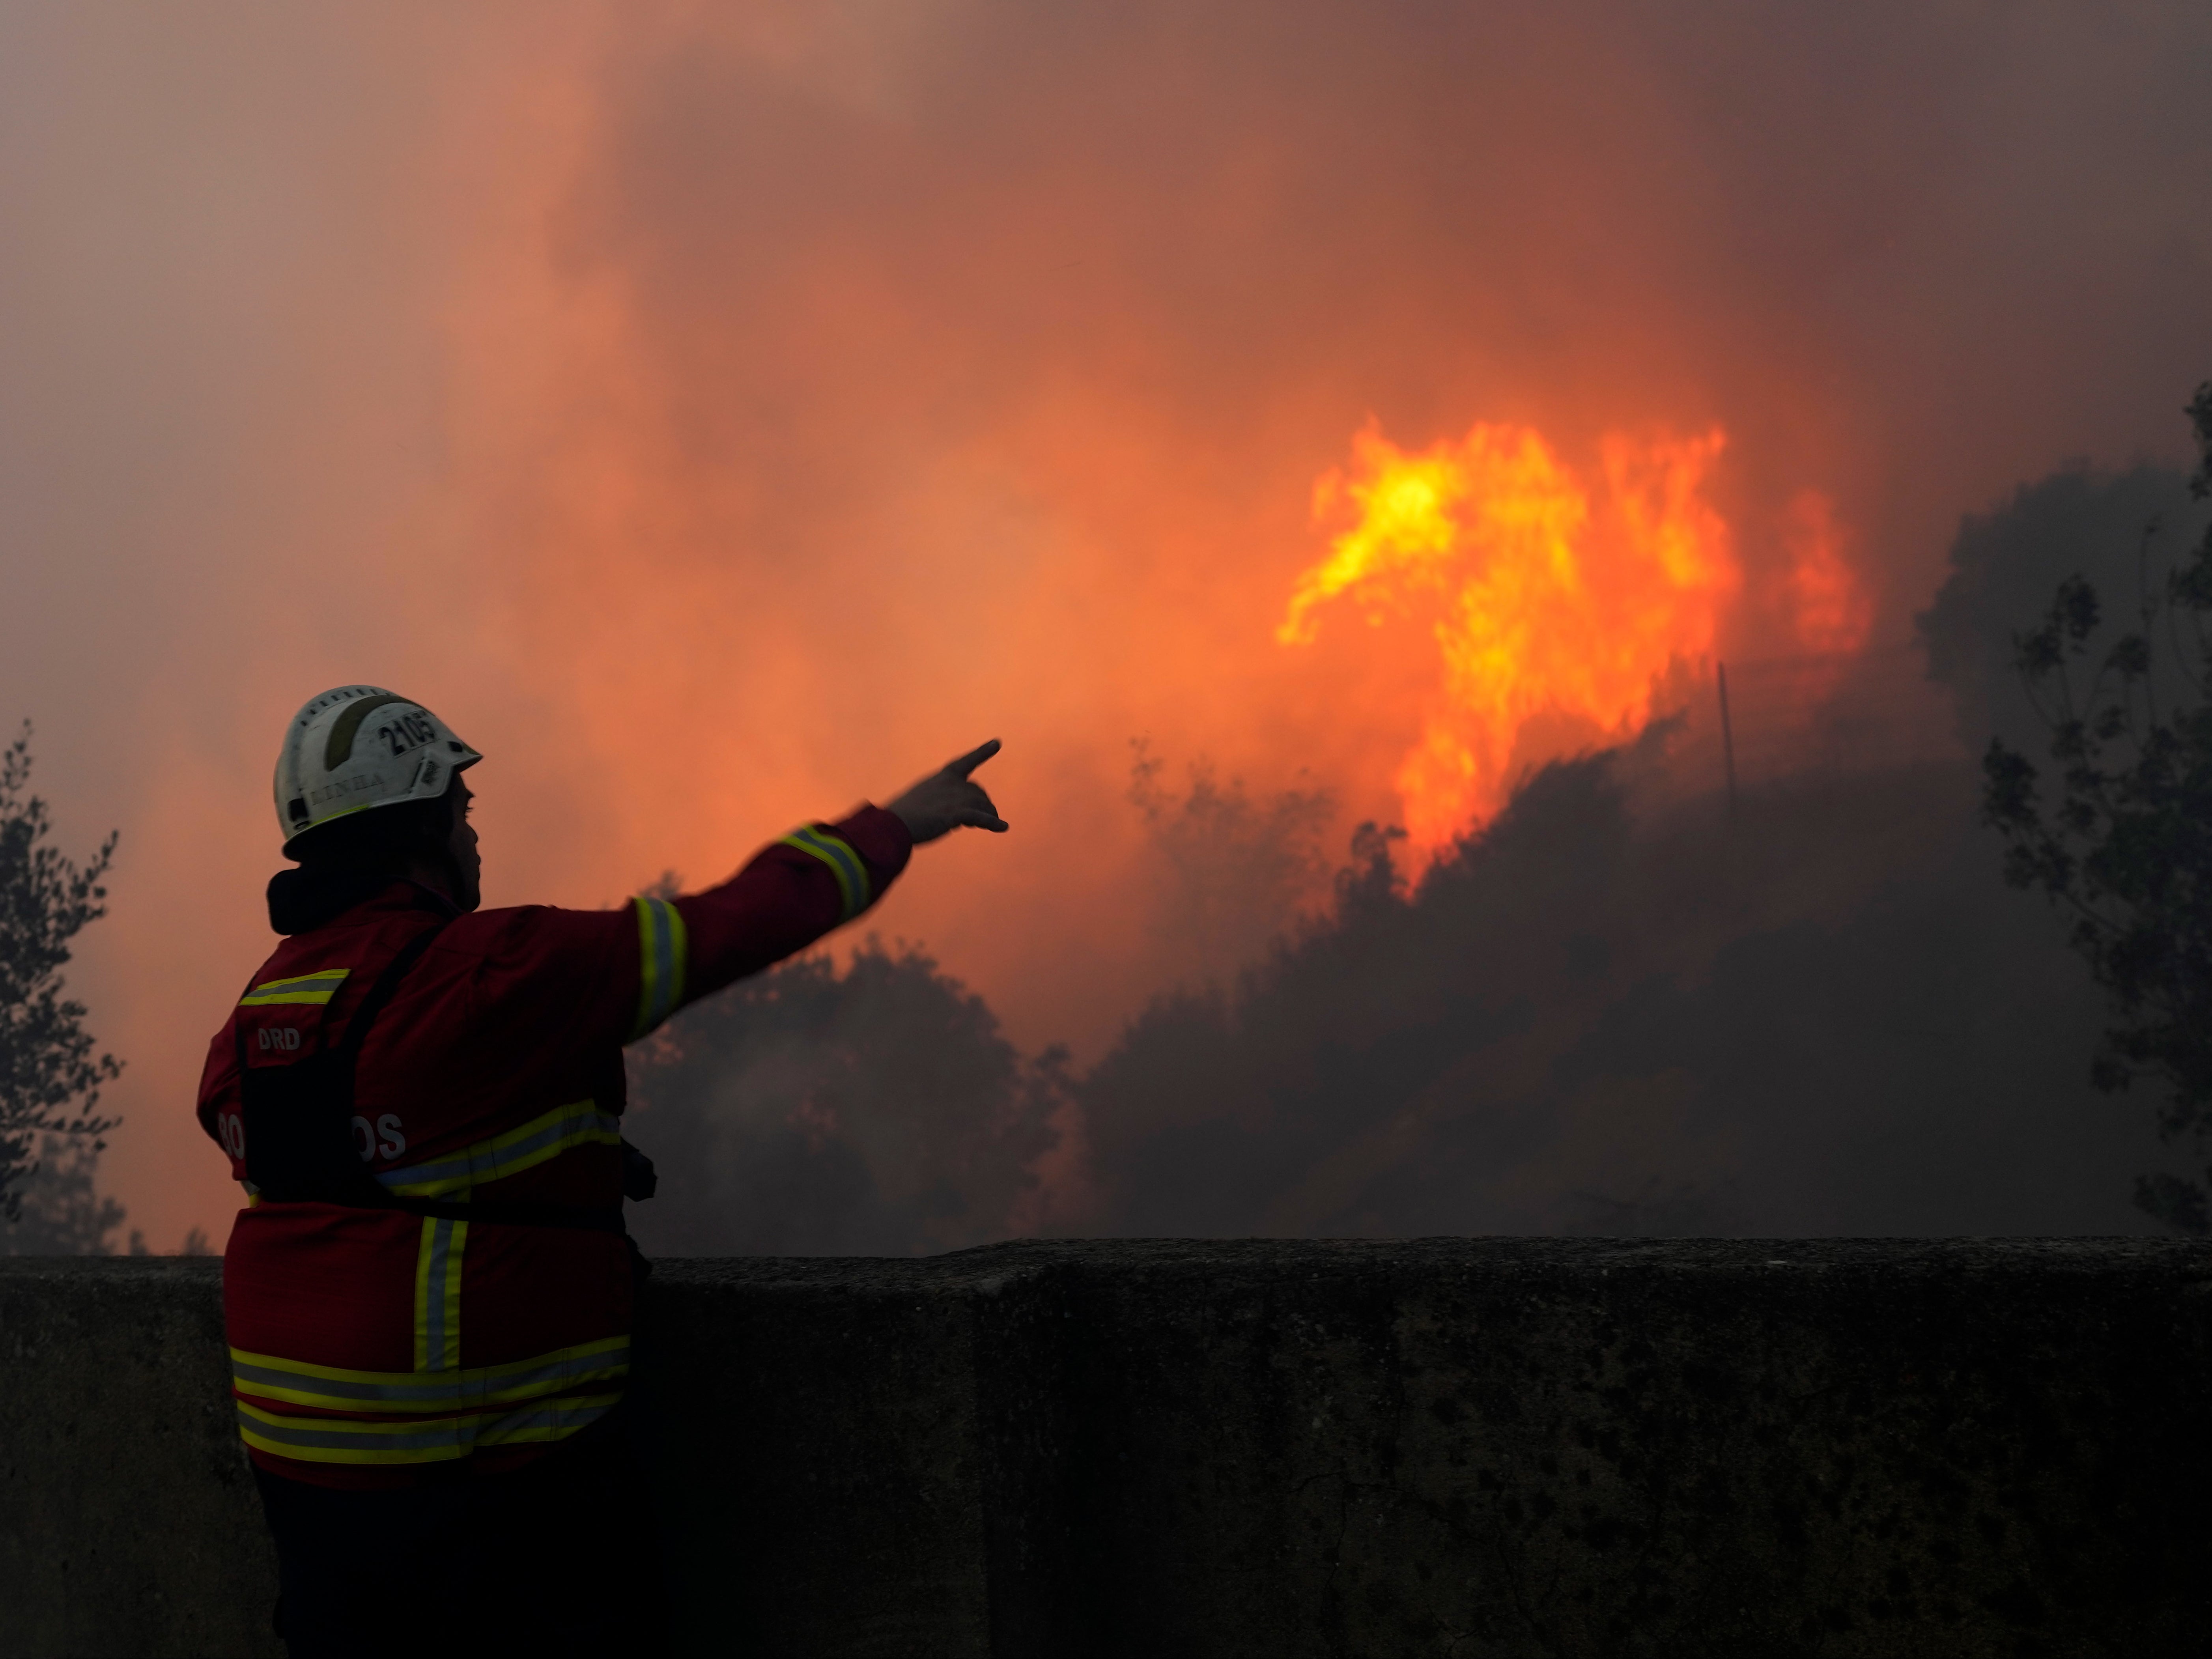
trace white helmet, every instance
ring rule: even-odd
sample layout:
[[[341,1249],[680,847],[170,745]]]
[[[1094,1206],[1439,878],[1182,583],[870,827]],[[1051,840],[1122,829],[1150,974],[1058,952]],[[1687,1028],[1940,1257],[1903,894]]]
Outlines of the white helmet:
[[[307,702],[293,718],[279,755],[275,775],[275,802],[289,856],[297,837],[336,818],[373,807],[437,799],[445,793],[453,775],[483,758],[427,708],[394,693],[366,684],[331,689]]]

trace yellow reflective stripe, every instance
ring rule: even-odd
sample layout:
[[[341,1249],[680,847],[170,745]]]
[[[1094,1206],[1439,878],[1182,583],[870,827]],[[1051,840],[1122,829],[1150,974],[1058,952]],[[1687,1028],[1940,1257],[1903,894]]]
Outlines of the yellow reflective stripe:
[[[454,1417],[427,1422],[367,1422],[349,1419],[283,1416],[239,1401],[236,1405],[241,1437],[248,1445],[274,1455],[307,1462],[364,1464],[428,1462],[466,1457],[473,1448],[477,1416]]]
[[[500,1365],[422,1372],[370,1371],[320,1365],[232,1348],[233,1383],[239,1392],[256,1398],[336,1411],[443,1414],[525,1401],[626,1376],[630,1362],[630,1337],[623,1335],[559,1349]]]
[[[437,1198],[465,1195],[474,1186],[496,1181],[545,1162],[579,1145],[591,1144],[620,1145],[621,1127],[618,1117],[599,1110],[594,1101],[588,1099],[557,1107],[494,1138],[447,1155],[417,1164],[378,1171],[376,1179],[390,1191],[401,1196]]]
[[[620,1401],[619,1394],[601,1394],[540,1402],[512,1412],[470,1413],[427,1421],[383,1422],[338,1418],[288,1416],[266,1411],[241,1400],[236,1402],[240,1433],[247,1444],[274,1455],[306,1462],[362,1464],[426,1462],[464,1458],[479,1447],[558,1441],[599,1419]]]
[[[347,969],[336,969],[256,984],[240,1000],[240,1007],[284,1005],[326,1005],[351,972]]]
[[[421,1373],[459,1369],[461,1273],[469,1222],[428,1215],[422,1218],[414,1301],[414,1369]]]
[[[604,1415],[621,1401],[618,1394],[567,1397],[551,1401],[484,1420],[476,1432],[476,1443],[480,1447],[555,1441],[568,1437]]]
[[[869,884],[864,863],[851,847],[836,836],[810,827],[804,827],[782,838],[781,844],[792,846],[818,859],[830,869],[837,882],[842,900],[842,920],[849,921],[865,908],[869,898]]]
[[[641,986],[637,1018],[629,1040],[637,1040],[660,1024],[683,1000],[686,971],[687,942],[684,920],[674,904],[665,900],[639,896],[635,900],[641,949]]]

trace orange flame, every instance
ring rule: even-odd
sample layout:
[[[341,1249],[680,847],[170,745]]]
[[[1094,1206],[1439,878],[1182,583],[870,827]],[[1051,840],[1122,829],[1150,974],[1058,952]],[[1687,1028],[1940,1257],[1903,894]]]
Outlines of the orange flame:
[[[1650,719],[1669,675],[1711,654],[1720,612],[1741,582],[1728,526],[1699,493],[1727,439],[1718,428],[1692,438],[1607,436],[1600,446],[1604,495],[1594,507],[1590,494],[1536,431],[1510,424],[1477,424],[1464,441],[1407,454],[1370,428],[1355,436],[1352,469],[1326,472],[1315,487],[1317,522],[1352,511],[1357,522],[1332,540],[1329,556],[1299,576],[1277,637],[1285,645],[1313,641],[1322,605],[1348,592],[1374,624],[1391,608],[1423,592],[1442,595],[1445,612],[1433,629],[1443,659],[1442,691],[1395,779],[1413,847],[1431,854],[1500,810],[1520,769],[1589,746],[1626,738]]]

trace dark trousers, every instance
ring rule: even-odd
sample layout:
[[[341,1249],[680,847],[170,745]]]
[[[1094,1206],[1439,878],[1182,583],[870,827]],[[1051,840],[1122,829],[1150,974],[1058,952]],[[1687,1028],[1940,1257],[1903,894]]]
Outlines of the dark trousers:
[[[573,1654],[599,1659],[665,1651],[664,1613],[651,1506],[624,1409],[533,1463],[510,1474],[471,1477],[459,1468],[423,1486],[396,1491],[338,1491],[255,1472],[280,1564],[277,1629],[294,1659],[384,1659],[384,1656],[526,1654],[535,1659]]]

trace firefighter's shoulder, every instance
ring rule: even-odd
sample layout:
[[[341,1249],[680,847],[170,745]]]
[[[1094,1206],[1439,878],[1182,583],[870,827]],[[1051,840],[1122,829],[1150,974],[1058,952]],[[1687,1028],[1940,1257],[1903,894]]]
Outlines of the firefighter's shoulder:
[[[635,955],[637,928],[632,904],[608,909],[583,909],[539,904],[483,909],[455,918],[441,933],[432,948],[434,955],[470,959],[483,973],[530,972],[594,965],[611,955]]]

